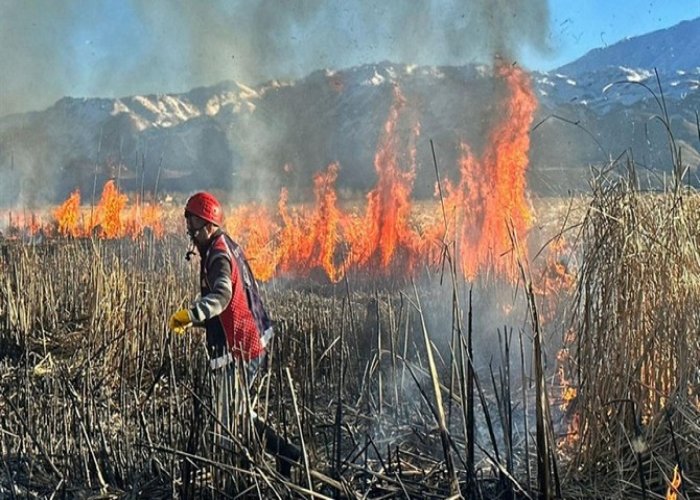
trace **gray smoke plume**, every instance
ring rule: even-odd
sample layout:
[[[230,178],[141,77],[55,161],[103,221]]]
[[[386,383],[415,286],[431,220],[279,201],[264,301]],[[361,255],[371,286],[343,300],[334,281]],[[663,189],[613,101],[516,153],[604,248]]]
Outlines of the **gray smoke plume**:
[[[0,133],[7,131],[0,142],[0,205],[39,206],[57,196],[61,198],[76,187],[89,188],[93,185],[93,171],[104,163],[109,152],[137,169],[134,148],[143,155],[146,146],[132,144],[134,137],[110,139],[109,130],[94,130],[94,137],[80,133],[61,119],[61,111],[71,109],[68,100],[58,106],[52,124],[38,123],[26,115],[4,116],[44,108],[65,96],[113,98],[139,94],[177,93],[229,79],[252,85],[275,79],[299,79],[320,68],[341,69],[383,61],[421,65],[461,65],[473,62],[490,62],[497,56],[515,60],[524,48],[546,51],[549,12],[546,0],[472,0],[408,0],[344,2],[337,0],[299,0],[283,2],[276,0],[107,0],[99,3],[85,0],[2,0],[0,7],[0,118]],[[255,154],[260,143],[289,145],[303,151],[304,144],[295,144],[285,125],[268,120],[262,130],[251,125],[238,147],[243,154],[249,146]],[[202,150],[215,155],[220,152],[213,178],[229,177],[234,160],[225,139],[218,150],[202,140]],[[150,144],[149,172],[155,172],[159,155],[167,168],[178,162],[169,157],[173,144]],[[249,163],[261,155],[264,165],[295,160],[287,150],[282,162],[270,157],[270,151],[260,147],[260,154],[246,155]],[[50,130],[60,131],[67,158],[58,158]],[[338,150],[332,150],[333,158],[313,157],[313,168],[324,168],[328,162],[338,160]],[[94,101],[90,113],[98,112],[101,103]],[[212,158],[199,156],[197,160],[210,165]],[[42,189],[28,188],[39,178]],[[372,169],[370,157],[363,162],[371,174]],[[343,175],[357,169],[348,164]]]
[[[203,2],[184,0],[141,0],[94,2],[83,0],[4,0],[0,6],[0,115],[44,108],[65,95],[80,97],[117,97],[136,94],[178,92],[228,79],[253,84],[272,79],[298,78],[322,67],[335,69],[385,60],[423,65],[463,64],[480,61],[489,62],[496,55],[516,59],[524,47],[547,52],[549,12],[546,0],[434,0],[417,2],[413,0],[368,0],[357,2],[306,0],[282,2],[275,0],[214,0]]]

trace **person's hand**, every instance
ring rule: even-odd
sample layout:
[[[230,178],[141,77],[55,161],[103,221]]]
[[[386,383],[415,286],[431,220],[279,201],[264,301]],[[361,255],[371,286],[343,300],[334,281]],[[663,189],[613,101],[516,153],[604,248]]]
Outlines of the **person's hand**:
[[[188,309],[181,309],[173,313],[169,320],[169,329],[173,332],[177,334],[183,334],[186,328],[190,327],[192,325],[192,321],[190,313]]]

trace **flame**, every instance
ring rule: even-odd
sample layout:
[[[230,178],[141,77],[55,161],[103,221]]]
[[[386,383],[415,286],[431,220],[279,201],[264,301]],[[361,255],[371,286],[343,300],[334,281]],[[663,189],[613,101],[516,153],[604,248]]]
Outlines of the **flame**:
[[[395,88],[393,102],[374,161],[378,182],[367,196],[367,206],[364,215],[342,211],[339,207],[335,185],[341,165],[334,163],[314,176],[314,203],[309,207],[302,206],[289,208],[286,188],[282,190],[278,205],[279,224],[271,221],[267,212],[240,207],[226,222],[226,228],[244,242],[254,271],[262,281],[276,275],[308,277],[316,270],[321,270],[333,282],[338,282],[349,268],[359,268],[376,275],[387,275],[400,253],[405,271],[409,274],[421,254],[421,239],[419,234],[409,226],[412,205],[410,196],[415,175],[415,138],[419,134],[417,124],[412,127],[405,164],[401,162],[399,139],[396,129],[405,100],[399,89]]]
[[[4,238],[13,239],[31,237],[44,232],[45,225],[42,220],[42,215],[34,211],[18,213],[19,212],[8,211],[0,216],[2,220],[7,220],[6,233],[0,230],[0,237]]]
[[[539,299],[539,314],[541,319],[546,322],[558,317],[564,312],[560,309],[568,302],[562,299],[562,295],[568,294],[574,289],[576,282],[576,273],[573,258],[574,253],[565,238],[559,235],[548,243],[538,254],[544,261],[539,267],[539,271],[533,281],[533,290]]]
[[[337,197],[334,187],[340,165],[334,163],[329,166],[326,172],[317,174],[314,179],[315,209],[307,218],[308,222],[304,237],[300,238],[300,243],[296,248],[301,251],[299,255],[299,261],[306,264],[307,271],[316,267],[321,267],[332,281],[337,282],[342,276],[342,268],[336,262],[335,256],[337,246],[340,240],[341,223],[343,216],[337,206]],[[287,261],[286,270],[292,271]]]
[[[110,180],[105,183],[99,202],[94,209],[80,206],[81,195],[79,190],[74,191],[63,203],[52,212],[56,225],[56,231],[60,236],[83,237],[93,235],[108,239],[128,237],[134,238],[144,233],[147,229],[159,237],[165,234],[164,216],[161,208],[158,204],[149,202],[143,203],[138,198],[134,205],[129,205],[128,195],[120,193],[114,181]]]
[[[399,89],[394,87],[394,102],[390,110],[388,119],[384,127],[384,133],[374,160],[374,164],[378,179],[375,187],[367,196],[367,209],[364,217],[354,220],[350,232],[351,252],[348,261],[348,266],[370,267],[385,271],[389,269],[392,260],[401,255],[401,265],[409,275],[413,270],[422,247],[419,235],[408,227],[411,210],[411,195],[415,173],[415,138],[418,133],[418,126],[414,126],[409,145],[408,164],[402,167],[398,146],[398,136],[396,129],[401,109],[405,106],[405,99]]]
[[[122,236],[130,236],[133,238],[145,233],[147,230],[152,232],[157,237],[162,237],[165,233],[165,229],[163,221],[162,211],[159,205],[149,202],[143,203],[138,199],[135,205],[128,207],[120,214],[120,218],[123,222],[123,229]]]
[[[566,416],[567,430],[558,443],[560,451],[569,450],[573,450],[580,438],[580,414],[575,404],[578,394],[578,389],[574,384],[572,374],[575,364],[571,354],[570,346],[574,345],[576,338],[575,330],[569,330],[565,336],[563,346],[557,353],[557,375],[561,389],[559,408]]]
[[[273,222],[273,218],[266,207],[254,204],[237,207],[225,220],[225,226],[228,232],[245,242],[245,251],[252,269],[257,279],[263,281],[268,281],[274,276],[279,258],[279,249],[275,248],[271,243],[275,234],[279,231],[278,225]]]
[[[580,433],[581,421],[580,414],[575,412],[568,422],[567,429],[564,440],[559,447],[560,450],[571,450],[575,449],[575,446],[579,443],[581,432]]]
[[[563,391],[562,398],[564,409],[576,398],[577,394],[577,388],[570,386],[565,386]]]
[[[21,233],[25,236],[29,236],[35,232],[36,224],[36,216],[33,212],[27,213],[26,211],[22,213],[16,213],[14,216],[14,224],[15,230],[19,233]]]
[[[577,390],[568,374],[572,370],[573,360],[570,353],[569,344],[565,343],[563,347],[557,352],[557,373],[561,389],[561,400],[560,409],[564,411],[568,410],[569,406],[575,399],[577,395]]]
[[[491,133],[485,150],[480,159],[473,155],[469,146],[463,143],[460,164],[460,183],[455,187],[447,185],[448,194],[445,203],[456,237],[457,257],[466,278],[473,279],[479,274],[489,271],[511,280],[517,279],[516,256],[513,252],[509,228],[509,223],[517,235],[525,235],[531,226],[533,215],[526,193],[526,173],[528,164],[529,132],[537,102],[528,75],[518,67],[502,65],[497,68],[497,74],[505,80],[511,96],[502,103],[499,113],[500,120]]]
[[[54,210],[53,215],[57,223],[57,230],[60,235],[76,237],[80,235],[81,233],[79,226],[80,214],[80,200],[81,198],[79,190],[75,190],[64,203]]]
[[[105,185],[97,209],[97,217],[98,225],[94,228],[100,231],[105,238],[112,239],[124,234],[121,213],[127,203],[128,199],[126,195],[120,193],[115,184],[115,182],[110,180]]]
[[[673,477],[671,481],[668,486],[666,496],[666,500],[677,500],[682,480],[678,465],[675,465],[673,472]]]
[[[569,290],[574,286],[576,279],[576,274],[572,270],[570,261],[573,253],[568,243],[564,237],[558,236],[549,243],[546,248],[547,251],[545,255],[546,264],[542,269],[539,282],[536,285],[536,292],[540,294],[546,294],[556,292],[560,290]]]
[[[432,263],[439,259],[436,242],[445,230],[438,222],[416,227],[411,196],[416,172],[415,142],[420,133],[417,122],[411,128],[405,154],[402,153],[399,125],[407,101],[397,86],[374,160],[377,182],[366,198],[365,214],[347,213],[339,209],[334,185],[340,166],[334,163],[314,178],[314,204],[311,208],[299,207],[289,209],[286,189],[282,191],[278,205],[279,224],[268,219],[268,213],[238,209],[235,216],[243,219],[226,225],[235,236],[242,239],[261,278],[283,275],[308,276],[315,269],[322,269],[331,281],[338,281],[348,269],[359,269],[375,275],[390,275],[399,265],[403,276],[411,276],[427,255]],[[503,66],[496,69],[509,91],[509,98],[502,104],[501,119],[492,131],[481,159],[476,159],[465,144],[460,162],[460,182],[454,187],[448,184],[445,205],[451,221],[447,230],[456,242],[457,256],[463,275],[471,280],[486,270],[507,279],[516,279],[515,256],[511,250],[509,225],[519,234],[527,234],[533,219],[525,188],[525,175],[528,163],[529,131],[536,105],[529,77],[517,67]]]
[[[336,283],[351,269],[376,276],[413,276],[421,266],[439,262],[445,241],[454,241],[455,259],[462,275],[469,279],[489,273],[507,280],[517,280],[515,258],[510,239],[510,227],[519,235],[526,235],[532,224],[533,217],[525,186],[529,147],[529,130],[537,104],[528,75],[518,67],[501,65],[494,70],[508,92],[500,105],[499,118],[487,137],[487,143],[480,157],[475,156],[467,144],[462,144],[458,182],[445,185],[444,205],[447,221],[443,218],[440,204],[418,209],[412,195],[416,171],[416,141],[420,134],[419,123],[406,116],[406,99],[398,87],[393,88],[393,98],[374,159],[377,182],[367,195],[365,208],[342,209],[335,186],[341,166],[335,162],[314,176],[314,203],[290,206],[286,189],[282,189],[275,213],[267,207],[250,204],[230,210],[224,226],[244,247],[256,275],[265,282],[275,276],[308,277],[321,273]],[[70,236],[97,235],[104,238],[135,237],[149,228],[157,235],[182,230],[166,227],[160,206],[137,201],[134,207],[111,180],[105,184],[99,204],[85,217],[86,208],[80,208],[80,194],[77,190],[53,213],[59,234]],[[293,165],[286,164],[285,172],[292,171]]]
[[[326,171],[316,174],[314,178],[314,191],[315,203],[309,211],[302,208],[290,210],[287,204],[287,190],[283,191],[279,204],[279,211],[283,224],[280,237],[278,270],[280,274],[288,274],[306,277],[315,269],[323,269],[330,280],[336,283],[342,276],[342,267],[336,259],[336,252],[341,239],[342,222],[344,218],[337,205],[337,197],[334,185],[337,178],[339,166],[336,162],[327,167]]]

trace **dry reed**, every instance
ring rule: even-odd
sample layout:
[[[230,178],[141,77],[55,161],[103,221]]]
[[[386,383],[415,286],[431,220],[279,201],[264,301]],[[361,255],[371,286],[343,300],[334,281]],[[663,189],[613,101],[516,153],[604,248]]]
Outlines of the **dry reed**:
[[[680,188],[664,193],[642,193],[636,187],[633,175],[613,179],[607,175],[599,178],[594,185],[593,198],[583,225],[581,266],[573,326],[577,336],[570,347],[577,353],[571,376],[577,381],[578,393],[571,410],[576,414],[579,438],[571,452],[570,475],[583,481],[586,496],[626,498],[633,496],[652,498],[663,494],[677,463],[683,472],[683,495],[698,495],[700,455],[698,425],[700,347],[698,334],[700,326],[700,198],[694,193]]]
[[[644,195],[623,184],[604,184],[595,191],[582,232],[583,250],[575,318],[578,394],[569,411],[581,424],[566,476],[553,455],[550,418],[543,358],[552,357],[553,345],[542,345],[533,361],[530,339],[547,340],[536,314],[539,304],[530,284],[524,290],[531,321],[521,321],[516,335],[510,326],[487,332],[481,316],[494,314],[493,290],[470,286],[455,279],[438,292],[422,283],[405,291],[351,277],[337,286],[274,280],[263,288],[279,333],[268,372],[255,391],[256,409],[281,433],[303,446],[304,454],[291,482],[279,476],[244,417],[234,435],[235,453],[220,448],[213,440],[212,388],[202,334],[173,337],[166,330],[167,316],[197,290],[197,263],[184,263],[181,239],[49,241],[35,246],[9,242],[0,247],[0,496],[45,498],[53,495],[156,498],[241,496],[442,498],[459,493],[469,498],[556,496],[560,485],[563,497],[659,495],[680,463],[683,495],[695,491],[700,433],[697,402],[699,257],[697,253],[697,198],[686,194]],[[536,463],[539,488],[530,480]]]
[[[500,491],[527,497],[532,486],[517,479],[524,465],[522,447],[529,439],[510,402],[501,407],[481,379],[488,380],[487,364],[472,361],[485,355],[466,338],[490,336],[497,347],[497,332],[463,332],[460,318],[473,310],[464,285],[455,283],[445,296],[420,288],[406,294],[359,282],[298,288],[298,284],[276,279],[264,288],[279,333],[268,372],[255,391],[256,409],[281,433],[303,446],[304,454],[291,483],[278,475],[244,417],[233,436],[235,453],[220,448],[211,435],[216,423],[212,406],[213,397],[203,336],[194,331],[180,338],[166,332],[166,317],[197,290],[197,263],[184,263],[182,240],[143,238],[134,241],[76,240],[50,241],[41,245],[3,244],[0,265],[0,453],[0,495],[45,498],[53,495],[119,497],[220,497],[235,492],[243,496],[355,497],[364,496],[443,498],[460,491],[472,498],[488,497]],[[497,389],[503,395],[531,393],[524,387],[513,390],[505,380]],[[508,451],[503,459],[495,447]],[[467,408],[462,401],[477,401]]]

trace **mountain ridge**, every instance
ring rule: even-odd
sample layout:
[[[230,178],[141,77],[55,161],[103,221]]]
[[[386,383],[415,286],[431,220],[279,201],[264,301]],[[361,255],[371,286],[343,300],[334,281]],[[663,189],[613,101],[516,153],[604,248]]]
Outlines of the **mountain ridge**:
[[[230,80],[176,94],[154,94],[116,98],[63,98],[45,110],[0,118],[0,173],[5,181],[0,189],[0,205],[33,204],[58,201],[77,188],[85,192],[107,179],[117,177],[127,189],[190,191],[197,189],[221,189],[235,198],[253,199],[276,194],[285,185],[301,199],[308,199],[312,175],[334,162],[341,164],[338,187],[347,193],[362,193],[371,188],[375,179],[374,156],[397,87],[405,97],[402,113],[420,122],[422,139],[418,141],[416,196],[429,196],[433,193],[434,173],[426,139],[434,140],[447,178],[454,173],[462,142],[479,152],[502,101],[502,84],[487,65],[443,66],[418,66],[385,61],[338,70],[321,69],[295,81],[270,81],[254,87]],[[700,67],[661,73],[659,89],[654,68],[608,65],[605,58],[593,66],[588,55],[552,72],[530,74],[539,104],[531,139],[530,186],[533,192],[566,191],[586,184],[581,177],[588,166],[606,161],[629,148],[646,168],[669,171],[667,138],[662,127],[654,126],[661,89],[691,176],[697,177],[698,144],[694,113],[700,108]],[[404,135],[413,127],[408,119],[397,128]],[[559,171],[558,179],[542,179],[545,172]],[[30,187],[35,179],[43,179],[38,188]]]
[[[572,75],[598,70],[611,66],[615,67],[622,66],[632,68],[656,69],[663,73],[673,73],[677,71],[684,71],[700,67],[700,53],[697,49],[700,45],[700,17],[695,19],[683,21],[671,27],[624,39],[606,47],[592,49],[581,57],[557,68],[554,72]]]

